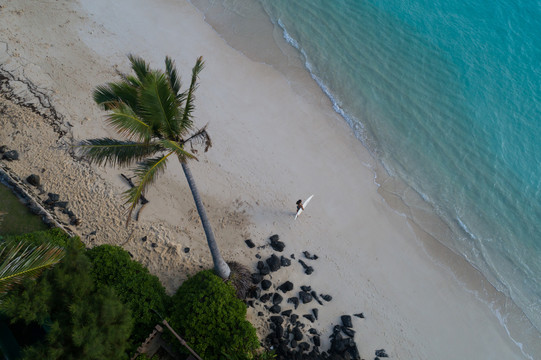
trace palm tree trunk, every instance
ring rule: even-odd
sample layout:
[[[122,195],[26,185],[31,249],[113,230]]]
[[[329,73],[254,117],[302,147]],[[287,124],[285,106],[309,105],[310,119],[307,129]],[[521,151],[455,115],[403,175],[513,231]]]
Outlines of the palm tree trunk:
[[[230,269],[226,262],[223,259],[220,253],[208,218],[191,172],[187,164],[181,161],[181,164],[193,196],[196,207],[201,220],[208,244],[213,260],[215,273],[223,279],[228,279],[230,274]]]

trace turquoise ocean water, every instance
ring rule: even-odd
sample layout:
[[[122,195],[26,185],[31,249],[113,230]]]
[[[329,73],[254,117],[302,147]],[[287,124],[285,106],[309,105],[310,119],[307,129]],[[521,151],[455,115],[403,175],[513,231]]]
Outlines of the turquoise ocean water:
[[[541,3],[535,1],[485,0],[472,1],[444,0],[258,0],[285,39],[300,52],[306,68],[333,102],[335,108],[353,128],[357,136],[382,163],[391,176],[398,177],[419,193],[452,230],[452,236],[441,237],[433,235],[480,270],[493,285],[517,304],[533,325],[532,331],[541,331]],[[232,11],[242,15],[241,1],[222,1]]]

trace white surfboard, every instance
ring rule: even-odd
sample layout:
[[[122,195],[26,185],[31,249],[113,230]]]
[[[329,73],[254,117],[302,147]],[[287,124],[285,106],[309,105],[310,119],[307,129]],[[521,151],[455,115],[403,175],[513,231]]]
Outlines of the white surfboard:
[[[313,197],[315,195],[312,195],[303,203],[303,207],[306,208],[306,207],[310,201]],[[302,207],[301,209],[298,210],[295,216],[295,219],[297,219],[297,218],[303,211]]]

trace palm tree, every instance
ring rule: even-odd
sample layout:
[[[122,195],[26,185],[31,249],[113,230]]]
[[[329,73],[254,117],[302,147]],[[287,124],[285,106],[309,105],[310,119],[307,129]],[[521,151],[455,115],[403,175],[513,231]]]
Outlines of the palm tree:
[[[185,145],[205,144],[205,153],[212,144],[205,127],[193,131],[193,117],[195,94],[198,76],[204,65],[202,57],[198,58],[192,70],[191,82],[187,90],[181,92],[181,82],[173,61],[169,57],[165,58],[166,71],[152,70],[144,60],[133,55],[128,55],[135,76],[121,74],[121,81],[97,87],[94,93],[94,101],[104,109],[110,111],[106,121],[129,140],[120,140],[109,138],[93,139],[84,141],[78,146],[84,156],[91,162],[99,165],[108,163],[118,166],[129,166],[137,163],[134,173],[137,182],[134,187],[126,191],[127,204],[130,204],[127,223],[129,222],[132,212],[146,189],[155,179],[157,175],[165,170],[167,160],[171,157],[176,157],[180,163],[184,172],[194,199],[206,236],[213,260],[215,273],[224,279],[228,279],[231,270],[221,256],[208,218],[193,177],[187,163],[188,160],[197,159],[193,153],[185,150]]]
[[[0,297],[8,291],[15,285],[26,279],[34,279],[38,277],[42,271],[53,266],[62,260],[64,253],[64,249],[47,243],[38,246],[26,245],[22,242],[5,241],[0,243]]]

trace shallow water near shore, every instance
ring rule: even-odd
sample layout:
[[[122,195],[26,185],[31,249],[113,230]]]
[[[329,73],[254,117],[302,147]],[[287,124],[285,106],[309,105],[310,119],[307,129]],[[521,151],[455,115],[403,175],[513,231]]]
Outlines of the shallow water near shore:
[[[271,64],[288,76],[294,88],[301,92],[304,79],[297,70],[304,67],[331,100],[335,110],[343,116],[363,143],[385,167],[378,178],[381,192],[395,209],[406,215],[426,233],[435,238],[478,269],[503,296],[492,304],[491,295],[484,298],[517,343],[528,355],[529,344],[540,340],[541,315],[541,244],[540,239],[541,195],[539,166],[541,128],[536,120],[541,112],[538,59],[541,50],[534,40],[540,36],[539,10],[500,1],[472,4],[418,1],[414,3],[351,1],[329,4],[322,1],[205,1],[193,0],[194,4],[205,13],[207,20],[230,44],[254,60]]]

